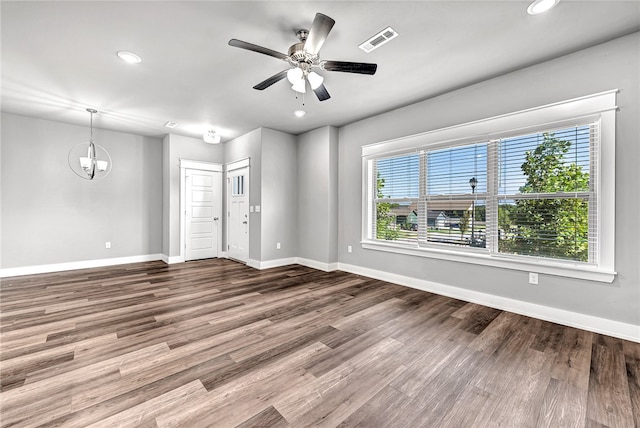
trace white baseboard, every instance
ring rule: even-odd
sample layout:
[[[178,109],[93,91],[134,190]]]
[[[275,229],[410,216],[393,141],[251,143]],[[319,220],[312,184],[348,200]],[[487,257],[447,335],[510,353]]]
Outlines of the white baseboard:
[[[313,268],[327,272],[334,271],[338,269],[338,263],[325,263],[309,259],[301,258],[296,258],[296,263],[304,266]]]
[[[339,263],[339,270],[398,284],[425,291],[514,313],[585,330],[635,342],[640,342],[640,326],[560,309],[513,299],[423,280],[405,276],[343,263]]]
[[[296,257],[289,258],[277,259],[273,260],[261,261],[250,259],[247,262],[247,266],[257,269],[265,269],[284,266],[295,264],[297,263],[296,259]]]
[[[185,261],[184,257],[180,256],[174,256],[170,257],[164,254],[162,254],[162,261],[163,261],[167,264],[183,263]]]
[[[325,263],[309,259],[294,257],[290,258],[287,258],[263,261],[259,261],[251,259],[247,261],[247,266],[260,270],[296,264],[328,272],[338,270],[338,263]]]
[[[159,260],[164,260],[165,256],[161,254],[144,255],[83,261],[40,265],[0,269],[0,278],[29,275],[36,274],[58,272],[80,269],[100,267]]]

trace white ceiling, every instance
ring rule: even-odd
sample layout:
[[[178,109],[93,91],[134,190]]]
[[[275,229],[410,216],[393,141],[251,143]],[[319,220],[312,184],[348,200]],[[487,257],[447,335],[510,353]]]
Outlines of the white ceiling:
[[[100,110],[95,119],[95,127],[151,136],[172,133],[200,138],[206,127],[216,128],[226,141],[261,126],[296,134],[327,125],[339,126],[640,30],[640,1],[563,1],[545,15],[531,16],[525,12],[530,1],[333,1],[322,2],[300,1],[79,1],[61,2],[1,1],[2,111],[68,123],[88,125],[87,106]],[[235,38],[286,53],[289,46],[296,42],[295,29],[309,28],[317,11],[332,17],[337,22],[320,52],[321,59],[378,63],[378,71],[374,76],[322,71],[331,99],[320,103],[310,91],[303,100],[307,115],[299,120],[291,113],[303,106],[285,80],[260,92],[251,87],[288,66],[276,58],[228,46],[228,40]],[[392,26],[400,36],[368,55],[356,46],[387,26]],[[115,56],[120,49],[137,53],[143,61],[135,66],[124,63]],[[163,127],[168,120],[180,123],[173,131]]]

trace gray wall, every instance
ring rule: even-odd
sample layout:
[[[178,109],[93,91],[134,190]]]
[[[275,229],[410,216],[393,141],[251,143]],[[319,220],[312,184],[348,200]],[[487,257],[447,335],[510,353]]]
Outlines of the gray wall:
[[[180,171],[179,160],[183,159],[222,164],[224,163],[224,149],[222,144],[214,145],[204,143],[202,139],[198,139],[170,134],[163,139],[163,180],[164,184],[163,191],[163,218],[164,222],[163,239],[163,254],[169,257],[176,257],[180,255]]]
[[[169,135],[165,135],[163,139],[162,150],[162,231],[162,254],[169,258],[170,250],[171,232],[170,228],[171,222],[171,192],[167,189],[170,189],[170,137]]]
[[[91,181],[81,179],[70,170],[67,163],[68,152],[76,144],[88,141],[90,128],[2,113],[1,145],[2,149],[1,186],[1,268],[10,268],[154,254],[160,254],[162,246],[162,145],[159,139],[103,130],[94,128],[94,141],[108,150],[113,160],[113,171],[105,179]],[[94,119],[95,126],[100,127],[99,113]],[[104,249],[107,241],[111,241],[112,249]]]
[[[297,256],[297,186],[297,152],[296,137],[286,133],[266,128],[262,128],[262,165],[260,181],[261,185],[261,223],[268,226],[262,228],[261,247],[261,261],[275,260]],[[279,241],[282,247],[278,250],[276,245]]]
[[[329,206],[328,231],[329,236],[334,237],[329,243],[328,253],[329,253],[328,263],[335,263],[339,261],[338,241],[339,225],[339,136],[339,132],[337,128],[331,127],[329,131],[329,175],[328,202]]]
[[[639,129],[640,35],[635,34],[483,82],[425,101],[342,127],[340,131],[339,198],[339,258],[341,262],[366,268],[375,269],[481,292],[633,324],[640,325],[640,235],[638,225],[640,177],[637,164],[640,158]],[[359,245],[361,234],[362,190],[361,146],[368,144],[565,100],[615,88],[619,88],[616,134],[616,269],[619,274],[612,284],[541,275],[539,286],[529,286],[526,272],[494,268],[362,249]],[[346,251],[347,245],[353,245],[354,252],[350,254]]]
[[[337,232],[338,164],[338,130],[333,127],[323,127],[298,136],[298,154],[297,158],[298,168],[298,256],[302,258],[328,264],[337,262]]]
[[[261,211],[250,213],[249,246],[249,258],[253,261],[261,262],[292,257],[296,256],[297,246],[296,236],[297,228],[296,214],[297,210],[297,192],[296,137],[282,132],[266,128],[259,128],[224,144],[225,152],[225,164],[248,158],[250,159],[250,173],[249,204],[254,207],[260,205]],[[276,249],[276,242],[281,242],[281,250]]]

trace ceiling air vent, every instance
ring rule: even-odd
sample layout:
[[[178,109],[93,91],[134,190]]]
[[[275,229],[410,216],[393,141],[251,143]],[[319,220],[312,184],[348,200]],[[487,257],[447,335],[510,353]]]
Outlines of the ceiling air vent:
[[[392,39],[398,36],[398,33],[390,27],[386,28],[370,38],[366,41],[359,45],[359,48],[363,50],[367,53],[371,53],[370,52],[386,43]]]

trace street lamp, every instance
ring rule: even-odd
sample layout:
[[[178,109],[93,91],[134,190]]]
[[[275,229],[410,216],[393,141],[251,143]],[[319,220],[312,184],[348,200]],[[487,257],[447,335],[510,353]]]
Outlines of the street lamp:
[[[475,220],[475,196],[472,200],[472,205],[471,224],[472,228],[471,241],[471,246],[475,246],[474,226]],[[477,179],[473,176],[469,181],[472,190],[472,194],[475,194],[475,189],[477,185]]]

